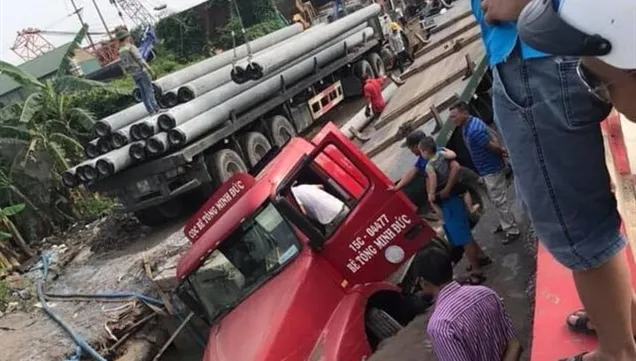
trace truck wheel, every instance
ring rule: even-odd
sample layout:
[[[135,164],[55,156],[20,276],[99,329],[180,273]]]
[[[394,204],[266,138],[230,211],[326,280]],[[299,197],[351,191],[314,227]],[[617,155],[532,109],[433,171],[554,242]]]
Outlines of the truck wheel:
[[[385,69],[392,69],[394,65],[395,54],[393,52],[389,47],[383,47],[380,51],[380,56],[383,62]]]
[[[449,9],[453,7],[452,1],[450,0],[440,0],[440,2],[444,7]]]
[[[272,136],[275,146],[281,147],[289,140],[297,134],[295,129],[288,119],[280,115],[275,115],[270,121],[270,128],[272,132]]]
[[[354,64],[354,73],[362,82],[367,75],[373,77],[374,77],[374,72],[372,67],[370,63],[366,60],[361,60]]]
[[[184,205],[180,198],[175,198],[159,205],[134,212],[135,215],[139,221],[143,224],[151,227],[155,227],[164,225],[168,222],[182,215],[184,209]]]
[[[397,334],[403,327],[401,324],[385,311],[377,308],[371,308],[367,311],[366,320],[366,325],[370,332],[378,341],[378,343],[391,337]]]
[[[368,61],[371,65],[376,76],[378,77],[385,76],[386,72],[383,60],[382,60],[381,56],[374,52],[374,53],[369,54],[367,61],[368,59]]]
[[[255,166],[271,149],[271,145],[269,141],[262,133],[258,132],[248,132],[243,136],[242,141],[242,146],[247,156],[247,160],[251,166]]]
[[[223,149],[211,155],[213,156],[205,162],[209,173],[213,180],[217,181],[219,185],[226,181],[237,173],[247,173],[248,169],[240,155],[231,149]]]

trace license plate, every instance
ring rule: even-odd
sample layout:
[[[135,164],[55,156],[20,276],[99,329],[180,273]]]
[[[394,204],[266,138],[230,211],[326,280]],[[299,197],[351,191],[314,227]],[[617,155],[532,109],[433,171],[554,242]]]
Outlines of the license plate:
[[[147,193],[151,191],[151,187],[149,182],[147,180],[143,180],[138,182],[137,183],[137,188],[140,193]]]

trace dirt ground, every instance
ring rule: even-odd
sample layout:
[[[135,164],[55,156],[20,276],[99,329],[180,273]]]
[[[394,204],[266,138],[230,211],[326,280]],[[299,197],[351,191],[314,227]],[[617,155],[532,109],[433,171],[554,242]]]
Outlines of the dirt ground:
[[[181,252],[188,243],[182,233],[180,224],[176,223],[163,229],[151,230],[130,219],[122,217],[112,217],[83,227],[84,231],[71,232],[68,238],[55,240],[68,245],[70,251],[77,250],[72,259],[63,269],[57,277],[53,273],[46,285],[46,291],[53,293],[86,293],[131,292],[146,294],[157,297],[153,285],[144,273],[143,266],[144,253],[151,264]],[[0,318],[0,361],[50,361],[65,360],[68,355],[74,352],[75,347],[72,341],[64,331],[47,317],[44,312],[33,307],[37,301],[33,294],[24,310],[11,312]],[[80,335],[93,345],[98,345],[104,343],[108,334],[105,328],[106,322],[112,314],[104,311],[129,303],[76,302],[49,301],[49,306]],[[40,271],[31,271],[27,277],[34,283],[39,276]],[[52,272],[56,268],[53,263]]]

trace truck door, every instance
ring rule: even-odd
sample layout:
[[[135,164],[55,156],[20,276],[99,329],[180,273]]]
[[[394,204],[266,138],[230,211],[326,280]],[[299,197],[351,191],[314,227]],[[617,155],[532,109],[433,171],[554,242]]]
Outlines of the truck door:
[[[387,190],[392,183],[388,177],[348,139],[334,126],[330,124],[320,134],[319,143],[311,154],[302,159],[291,174],[281,183],[277,191],[287,199],[290,187],[295,184],[320,181],[323,188],[347,204],[348,212],[329,234],[323,233],[321,253],[340,273],[350,285],[384,280],[433,238],[435,233],[425,222],[416,215],[414,206],[402,193]],[[308,235],[317,234],[313,229]]]

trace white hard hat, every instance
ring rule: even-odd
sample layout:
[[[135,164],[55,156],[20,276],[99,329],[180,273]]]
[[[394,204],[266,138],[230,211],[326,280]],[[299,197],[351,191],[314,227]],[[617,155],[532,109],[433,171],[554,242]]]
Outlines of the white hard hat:
[[[521,12],[517,24],[519,35],[522,40],[537,50],[554,55],[593,56],[617,68],[626,69],[636,69],[636,0],[561,0],[557,10],[553,0],[532,0]]]

